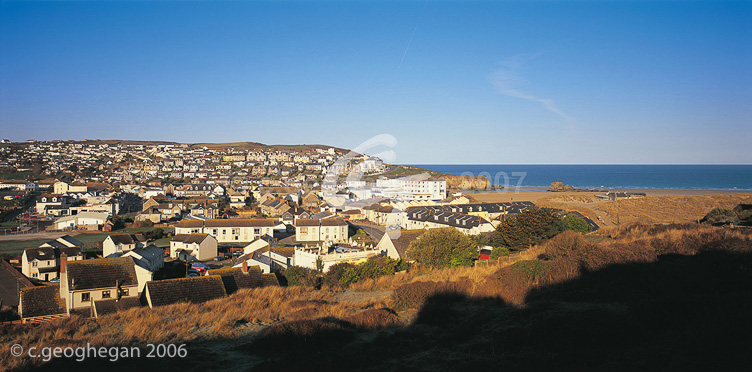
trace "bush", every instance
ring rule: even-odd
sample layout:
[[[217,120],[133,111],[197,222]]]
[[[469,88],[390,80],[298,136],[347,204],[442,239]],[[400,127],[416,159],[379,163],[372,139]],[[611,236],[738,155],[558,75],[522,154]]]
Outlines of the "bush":
[[[343,285],[341,280],[344,274],[348,269],[353,269],[356,267],[352,264],[347,262],[343,262],[332,265],[324,275],[323,280],[323,285],[331,287],[342,287]]]
[[[737,216],[735,212],[731,210],[723,208],[715,208],[708,213],[702,220],[701,222],[713,225],[721,225],[733,223],[737,218]]]
[[[164,230],[161,228],[156,228],[156,229],[148,231],[143,233],[143,236],[148,240],[155,240],[160,239],[165,236]]]
[[[509,256],[510,252],[508,248],[504,247],[494,247],[492,250],[490,257],[492,259],[498,259],[503,256]]]
[[[409,247],[407,251],[407,256],[424,265],[435,268],[466,266],[471,266],[474,259],[477,259],[478,252],[475,244],[471,238],[451,227],[435,229],[428,230],[418,239],[410,243]]]
[[[562,226],[563,230],[569,230],[574,231],[580,233],[587,233],[593,230],[592,229],[591,226],[582,218],[574,214],[568,214],[562,221]]]
[[[287,280],[288,286],[296,286],[303,285],[305,279],[308,274],[308,270],[302,267],[298,266],[289,266],[282,274]]]
[[[540,243],[558,234],[563,228],[561,220],[556,212],[545,208],[531,208],[523,211],[518,214],[508,218],[498,227],[492,239],[493,246],[504,246],[514,250],[521,250]]]

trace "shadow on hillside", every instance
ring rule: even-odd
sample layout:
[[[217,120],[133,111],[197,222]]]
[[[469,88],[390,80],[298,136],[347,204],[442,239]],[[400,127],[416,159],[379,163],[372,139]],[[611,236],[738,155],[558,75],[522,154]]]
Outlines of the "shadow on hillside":
[[[747,341],[752,329],[752,255],[717,252],[707,252],[691,256],[663,255],[656,262],[612,265],[594,272],[582,272],[578,278],[534,290],[527,294],[525,308],[514,307],[497,298],[471,298],[456,294],[442,294],[431,297],[420,310],[414,323],[408,326],[371,330],[360,329],[347,322],[333,318],[313,320],[302,334],[296,326],[278,330],[274,334],[234,346],[232,352],[242,356],[239,364],[249,369],[264,371],[289,370],[382,370],[405,371],[417,370],[630,371],[638,370],[667,371],[749,370],[752,363]],[[221,359],[221,355],[192,353],[187,359],[173,360],[136,359],[113,364],[103,361],[80,363],[60,361],[46,364],[43,369],[56,370],[63,368],[104,368],[111,370],[167,368],[171,370],[220,370],[228,366],[213,358]],[[187,346],[194,351],[201,343]]]

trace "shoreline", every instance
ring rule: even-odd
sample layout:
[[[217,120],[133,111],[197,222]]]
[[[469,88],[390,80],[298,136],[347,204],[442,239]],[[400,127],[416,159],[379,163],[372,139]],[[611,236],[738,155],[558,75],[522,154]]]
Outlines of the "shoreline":
[[[574,191],[553,192],[545,191],[539,188],[533,187],[520,187],[528,191],[503,190],[472,192],[460,192],[464,196],[469,196],[475,199],[479,202],[498,202],[521,201],[534,201],[549,196],[590,196],[603,195],[606,191]],[[752,196],[752,190],[716,190],[708,189],[704,190],[694,189],[645,189],[615,188],[607,191],[613,191],[633,193],[644,193],[648,196],[664,196],[668,195],[679,196],[725,195],[734,194],[746,194]]]

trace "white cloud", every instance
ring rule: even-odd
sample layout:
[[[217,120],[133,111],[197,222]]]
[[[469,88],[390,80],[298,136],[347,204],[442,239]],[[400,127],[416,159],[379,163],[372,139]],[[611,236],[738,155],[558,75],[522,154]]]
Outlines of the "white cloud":
[[[540,97],[521,91],[517,87],[527,82],[520,76],[518,71],[523,65],[545,53],[546,52],[539,52],[534,54],[519,54],[506,59],[499,64],[503,67],[493,74],[490,79],[497,92],[501,94],[542,104],[545,109],[559,116],[568,122],[573,122],[575,119],[568,115],[559,109],[553,99]]]

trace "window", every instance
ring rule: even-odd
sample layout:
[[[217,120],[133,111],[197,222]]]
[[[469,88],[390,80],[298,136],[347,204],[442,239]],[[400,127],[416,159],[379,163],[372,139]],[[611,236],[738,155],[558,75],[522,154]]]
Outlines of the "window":
[[[34,278],[38,277],[38,273],[33,273],[32,276]]]
[[[261,233],[261,229],[259,228],[254,228],[254,234],[256,235],[260,235]]]
[[[38,263],[37,261],[32,261],[32,267],[37,267]]]
[[[129,289],[127,288],[122,288],[121,291],[121,295],[124,296],[128,296],[129,294]]]
[[[110,298],[110,291],[108,290],[104,291],[102,291],[102,298]]]
[[[305,227],[301,227],[300,229],[300,233],[303,234],[307,234],[307,228]]]
[[[90,293],[86,292],[88,293],[82,293],[81,296],[81,300],[82,302],[86,302],[90,301]]]

